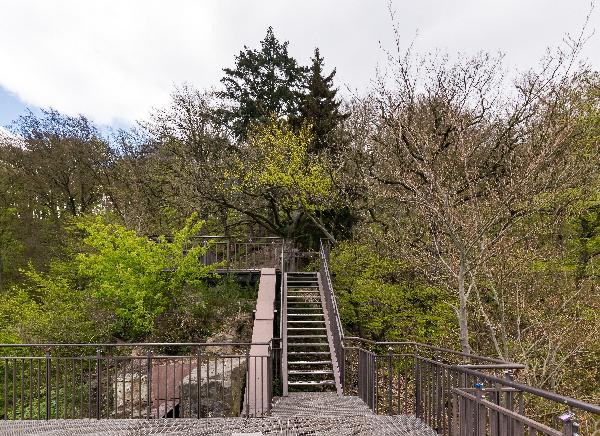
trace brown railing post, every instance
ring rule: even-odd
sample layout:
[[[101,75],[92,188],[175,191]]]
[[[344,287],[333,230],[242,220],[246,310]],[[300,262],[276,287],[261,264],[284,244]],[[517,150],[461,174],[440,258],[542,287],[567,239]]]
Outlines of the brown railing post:
[[[477,383],[474,385],[475,389],[476,402],[475,405],[475,430],[477,436],[485,436],[486,428],[486,422],[485,418],[486,416],[486,412],[485,407],[482,406],[481,401],[483,397],[483,386],[481,383]]]
[[[100,419],[101,415],[101,384],[102,386],[101,379],[101,350],[97,348],[96,352],[97,374],[96,373],[97,382],[96,405],[96,409],[97,419]]]
[[[201,357],[202,350],[201,352],[201,347],[198,347],[196,356],[197,366],[196,370],[197,372],[197,418],[200,419],[201,415],[201,403],[202,405],[201,398],[201,363],[202,355]],[[190,387],[191,389],[191,384]]]
[[[45,355],[45,360],[46,374],[45,378],[46,390],[45,396],[46,404],[46,420],[50,420],[51,408],[51,377],[50,373],[51,369],[51,357],[50,350],[46,348]]]
[[[147,419],[151,419],[152,409],[152,382],[153,384],[152,376],[153,362],[152,364],[153,357],[153,353],[150,349],[147,354]]]
[[[559,416],[559,420],[563,422],[563,427],[562,431],[564,436],[579,436],[579,424],[576,422],[574,413],[568,411]]]
[[[419,351],[415,350],[414,355],[414,380],[415,388],[414,386],[415,396],[415,416],[420,419],[421,416],[421,400],[420,377],[420,365],[418,357],[418,352]]]
[[[247,347],[246,352],[246,391],[245,399],[246,403],[246,417],[250,417],[250,397],[249,399],[250,391],[249,387],[250,379],[250,347]]]
[[[393,414],[392,409],[392,380],[393,376],[392,363],[392,347],[388,347],[388,382],[387,391],[388,399],[387,397],[388,407],[388,415],[392,415]]]

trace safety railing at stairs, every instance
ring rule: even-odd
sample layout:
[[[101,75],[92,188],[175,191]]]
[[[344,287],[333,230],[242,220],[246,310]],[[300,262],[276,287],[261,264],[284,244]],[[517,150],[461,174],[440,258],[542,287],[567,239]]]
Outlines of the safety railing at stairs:
[[[515,372],[524,369],[523,365],[484,356],[462,353],[458,351],[412,342],[375,342],[355,337],[346,336],[345,341],[345,382],[344,391],[346,395],[358,395],[376,414],[414,414],[439,434],[449,436],[519,436],[530,434],[553,436],[564,435],[600,435],[600,406],[540,389],[517,382],[514,378]]]
[[[320,245],[320,275],[325,297],[325,309],[327,312],[327,318],[329,322],[333,341],[333,345],[335,357],[333,366],[337,376],[336,378],[341,386],[341,392],[343,392],[344,378],[344,353],[343,342],[344,338],[342,326],[330,276],[328,261],[329,261],[329,245],[327,241],[321,240]]]

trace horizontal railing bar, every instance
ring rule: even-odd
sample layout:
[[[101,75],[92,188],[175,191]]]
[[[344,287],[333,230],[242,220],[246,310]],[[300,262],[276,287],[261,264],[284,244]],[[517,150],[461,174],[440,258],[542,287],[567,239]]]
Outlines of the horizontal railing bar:
[[[421,356],[417,356],[417,359],[421,360],[421,361],[436,365],[440,365],[448,367],[453,366],[457,366],[461,368],[472,369],[502,369],[506,370],[519,369],[524,369],[524,365],[520,364],[514,364],[510,363],[506,364],[445,364],[436,360],[428,358]]]
[[[452,388],[451,391],[455,394],[474,402],[481,404],[486,407],[499,413],[509,417],[529,427],[533,427],[535,430],[542,431],[550,435],[554,435],[559,436],[563,434],[562,432],[538,422],[518,413],[495,404],[483,398],[477,398],[476,396],[456,388]]]
[[[227,240],[232,242],[249,243],[253,243],[257,241],[264,240],[276,240],[283,241],[285,238],[269,236],[263,237],[257,237],[249,239],[236,239],[235,237],[231,237],[215,235],[198,235],[196,236],[192,236],[191,239],[220,239]]]
[[[485,374],[475,370],[463,368],[457,365],[447,365],[449,368],[457,370],[473,376],[510,387],[559,403],[592,413],[600,415],[600,406],[578,400],[574,398],[565,396],[549,391],[544,390],[526,385],[513,381],[507,379]]]
[[[22,348],[26,347],[33,348],[58,347],[154,347],[177,346],[190,346],[201,347],[224,346],[241,346],[264,345],[270,345],[272,342],[254,342],[250,343],[246,342],[214,342],[212,343],[75,343],[69,344],[51,343],[29,344],[0,344],[0,348]]]
[[[508,370],[515,369],[523,369],[526,367],[521,364],[515,364],[510,363],[506,364],[472,364],[460,365],[461,368],[474,369],[504,369]]]
[[[505,364],[520,365],[513,362],[508,362],[500,359],[468,353],[464,353],[459,351],[420,343],[411,341],[404,341],[400,342],[388,341],[379,342],[357,337],[350,337],[348,336],[343,339],[366,343],[378,346],[408,346],[420,348],[426,348],[435,351],[439,351],[473,359],[477,359],[487,361],[493,363]],[[521,369],[526,367],[523,364]]]

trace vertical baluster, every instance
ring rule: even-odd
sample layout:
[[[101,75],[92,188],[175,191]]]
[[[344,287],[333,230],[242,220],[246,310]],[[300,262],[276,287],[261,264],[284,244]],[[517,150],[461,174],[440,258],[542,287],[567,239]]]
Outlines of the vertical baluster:
[[[37,371],[36,384],[37,406],[37,419],[41,419],[40,412],[41,406],[40,404],[41,400],[40,396],[40,392],[41,386],[40,388],[41,368],[41,358],[37,360]]]
[[[200,410],[202,407],[202,398],[200,398],[200,389],[202,381],[202,370],[201,366],[202,354],[202,348],[198,347],[196,358],[196,394],[198,397],[197,405],[198,403],[198,410],[196,416],[200,420]]]
[[[146,415],[146,419],[153,419],[152,413],[153,391],[152,393],[153,377],[153,353],[150,349],[147,354],[147,359],[146,366],[147,376],[146,378],[147,382]],[[141,390],[141,379],[140,381],[140,392]],[[159,373],[159,370],[156,372]]]
[[[46,384],[45,382],[46,387],[45,391],[46,401],[46,420],[50,419],[51,409],[50,410],[51,404],[51,368],[50,351],[47,349],[45,353],[45,378]]]

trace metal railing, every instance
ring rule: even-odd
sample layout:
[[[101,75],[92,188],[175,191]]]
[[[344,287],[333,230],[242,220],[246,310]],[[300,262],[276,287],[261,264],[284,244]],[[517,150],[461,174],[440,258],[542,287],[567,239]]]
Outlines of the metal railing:
[[[284,245],[284,239],[276,237],[260,237],[243,240],[239,240],[222,236],[197,236],[193,238],[193,244],[202,244],[205,248],[205,252],[202,256],[202,262],[206,265],[217,265],[218,270],[249,271],[257,271],[263,268],[278,268],[281,264],[282,248]]]
[[[253,345],[268,345],[268,352],[263,356],[250,356],[250,343],[180,343],[128,344],[20,344],[0,345],[0,419],[21,420],[25,419],[124,418],[184,418],[251,416],[260,416],[263,412],[250,409],[257,404],[271,404],[272,394],[273,355],[270,343]],[[260,383],[255,383],[252,401],[245,401],[250,373],[261,380],[268,378],[267,389]],[[167,353],[168,349],[180,352]]]
[[[441,435],[522,435],[526,434],[561,435],[576,434],[580,425],[584,435],[600,430],[600,406],[587,403],[519,383],[513,380],[514,373],[525,366],[484,356],[461,353],[457,351],[410,342],[373,342],[358,338],[346,337],[347,344],[357,342],[355,346],[345,346],[345,394],[357,394],[377,414],[414,414]]]
[[[343,392],[344,379],[343,348],[344,335],[336,300],[333,290],[328,264],[329,258],[329,245],[322,240],[320,242],[320,274],[321,284],[323,288],[325,299],[325,309],[327,312],[327,319],[330,324],[334,353],[333,365],[336,382],[340,384]]]

